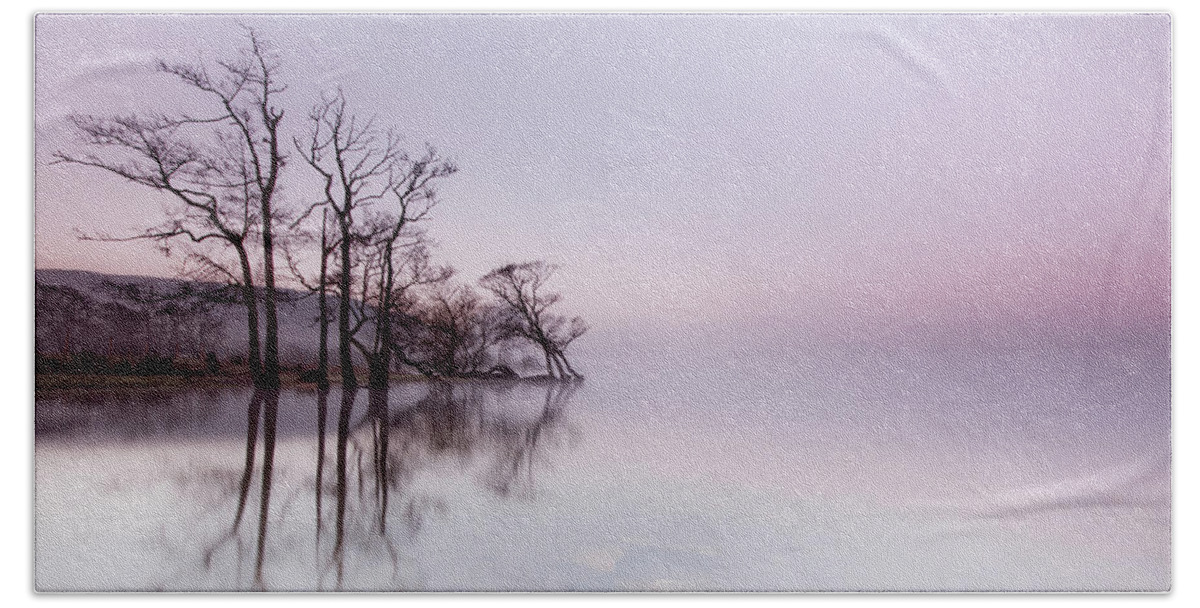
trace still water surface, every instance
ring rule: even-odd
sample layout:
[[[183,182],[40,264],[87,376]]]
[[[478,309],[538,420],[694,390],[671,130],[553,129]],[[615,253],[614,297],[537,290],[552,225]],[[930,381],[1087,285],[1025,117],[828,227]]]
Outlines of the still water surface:
[[[469,382],[397,384],[385,393],[289,388],[270,396],[241,386],[45,397],[36,404],[36,580],[42,590],[1161,590],[1170,586],[1170,362],[1163,349],[1101,348],[996,352],[847,351],[762,359],[716,355],[689,367],[611,356],[578,385]],[[277,408],[269,492],[262,492],[268,437],[247,422]],[[247,468],[247,437],[253,437],[253,463]]]

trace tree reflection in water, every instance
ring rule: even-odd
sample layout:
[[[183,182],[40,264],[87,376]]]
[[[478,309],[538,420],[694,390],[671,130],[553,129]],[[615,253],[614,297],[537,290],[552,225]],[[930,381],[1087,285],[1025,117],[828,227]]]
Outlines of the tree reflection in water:
[[[356,389],[352,388],[347,391],[343,391],[339,413],[337,432],[336,465],[337,480],[336,491],[337,500],[335,524],[335,542],[333,550],[333,562],[337,568],[337,588],[341,588],[344,578],[344,558],[347,487],[347,461],[346,456],[350,427],[350,421]]]
[[[324,478],[325,441],[327,417],[329,386],[321,386],[317,392],[317,455],[315,481],[315,508],[316,516],[315,543],[316,551],[320,551],[320,543],[323,526],[322,516],[323,512]]]
[[[265,410],[263,416],[263,427],[264,451],[257,547],[254,579],[256,589],[265,589],[262,572],[265,555],[270,502],[273,476],[279,394],[278,387],[264,391]]]
[[[489,461],[482,486],[501,496],[511,496],[521,489],[532,489],[534,464],[548,452],[538,449],[540,441],[560,423],[562,413],[575,389],[575,384],[557,383],[547,385],[539,413],[533,418],[511,411],[513,383],[486,382],[434,383],[417,403],[391,411],[388,390],[373,389],[368,394],[368,411],[354,428],[340,424],[337,448],[337,496],[336,537],[331,559],[339,590],[345,581],[347,546],[353,542],[356,554],[369,553],[373,546],[385,550],[392,563],[393,579],[399,568],[398,538],[389,528],[389,517],[398,516],[406,523],[402,533],[415,534],[430,503],[416,500],[408,488],[417,474],[447,460],[465,465],[469,462]],[[355,473],[370,486],[355,504],[350,504],[345,480]],[[498,397],[501,408],[487,408],[487,395]],[[343,420],[348,420],[352,399],[343,399]],[[358,529],[347,526],[351,517],[366,524]],[[357,471],[347,470],[351,461],[357,463]]]
[[[232,526],[229,531],[204,552],[203,561],[206,568],[211,568],[214,556],[226,543],[236,543],[239,566],[244,545],[240,534],[241,522],[245,514],[253,478],[260,418],[263,438],[263,461],[254,574],[254,589],[265,589],[262,571],[266,553],[266,545],[273,474],[279,400],[279,390],[257,388],[253,391],[247,410],[247,426],[244,464],[238,488],[237,506]]]
[[[340,395],[335,442],[326,442],[329,390],[316,390],[316,467],[294,462],[295,456],[281,455],[282,470],[276,464],[275,420],[279,405],[279,392],[255,391],[248,406],[245,458],[240,477],[228,489],[236,500],[232,527],[203,554],[204,565],[211,570],[215,554],[232,546],[236,572],[241,572],[247,545],[255,547],[252,589],[268,589],[271,561],[296,559],[290,548],[305,529],[314,531],[316,558],[314,579],[303,587],[343,589],[355,567],[374,568],[391,561],[391,588],[404,587],[399,581],[401,547],[410,544],[428,515],[446,509],[440,499],[430,499],[426,488],[415,483],[420,474],[424,482],[461,472],[470,475],[475,488],[502,498],[532,495],[536,469],[554,453],[547,439],[563,428],[563,413],[578,385],[567,383],[548,383],[542,391],[514,382],[463,381],[367,391],[366,413],[355,421],[356,390]],[[313,499],[305,503],[315,506],[315,526],[296,517],[310,510],[296,508],[293,494],[282,496],[280,506],[271,511],[273,478],[279,492],[295,482],[286,472],[309,471]],[[257,534],[251,545],[242,536],[252,528],[240,525],[250,507],[258,446],[263,452]],[[334,475],[327,474],[327,443],[334,443]],[[331,514],[333,518],[333,545],[323,542]],[[293,416],[300,403],[288,400],[283,409]],[[268,529],[277,530],[278,540],[268,543]],[[334,500],[334,513],[327,513],[330,494]]]

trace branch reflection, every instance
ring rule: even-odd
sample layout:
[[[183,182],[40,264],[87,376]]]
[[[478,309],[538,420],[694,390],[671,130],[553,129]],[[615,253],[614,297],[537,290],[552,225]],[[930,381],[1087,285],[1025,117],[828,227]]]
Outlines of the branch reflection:
[[[412,405],[390,403],[390,389],[373,389],[369,392],[367,413],[353,429],[339,424],[336,540],[332,555],[337,589],[346,583],[348,545],[354,544],[354,554],[371,554],[382,548],[391,562],[394,579],[400,569],[398,544],[419,531],[427,511],[446,508],[436,500],[425,500],[411,488],[418,474],[449,464],[464,471],[481,463],[479,486],[501,497],[532,496],[536,464],[550,457],[553,451],[544,448],[544,440],[560,426],[563,413],[577,385],[566,383],[547,384],[535,403],[528,403],[529,391],[517,390],[512,382],[441,382],[430,385],[426,393]],[[354,475],[361,481],[357,501],[351,505],[344,481]],[[388,525],[397,516],[405,525],[397,532]],[[343,399],[343,419],[348,421],[351,400]]]

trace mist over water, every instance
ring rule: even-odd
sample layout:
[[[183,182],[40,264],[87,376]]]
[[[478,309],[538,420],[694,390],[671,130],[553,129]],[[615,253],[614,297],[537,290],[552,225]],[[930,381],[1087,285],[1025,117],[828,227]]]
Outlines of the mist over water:
[[[289,140],[308,140],[311,105],[340,90],[361,119],[374,115],[414,147],[426,140],[463,169],[445,184],[427,227],[436,264],[453,264],[460,284],[472,285],[503,263],[542,259],[559,267],[550,289],[563,297],[554,314],[580,315],[592,328],[569,348],[584,383],[412,382],[348,395],[301,386],[270,392],[239,385],[38,395],[36,408],[36,584],[39,590],[360,590],[1163,591],[1171,587],[1171,318],[1172,19],[1168,14],[927,14],[725,15],[39,15],[36,21],[36,249],[39,285],[71,288],[103,305],[113,275],[164,291],[204,246],[162,257],[155,241],[101,242],[78,234],[135,235],[180,211],[172,197],[58,157],[86,158],[75,115],[210,116],[191,88],[154,68],[158,61],[206,64],[238,56],[250,26],[279,54],[280,140],[290,155],[276,202],[282,218],[318,201],[325,185]],[[313,367],[315,298],[279,305],[281,361]],[[216,359],[246,356],[247,310],[215,311],[207,338]],[[73,315],[64,313],[61,330],[38,337],[70,355]],[[296,245],[302,267],[315,261],[314,246]]]
[[[996,340],[908,335],[831,347],[777,333],[774,339],[727,330],[635,330],[598,330],[577,356],[589,380],[575,386],[466,382],[393,385],[385,408],[359,390],[349,419],[346,455],[347,492],[342,557],[335,560],[335,454],[340,397],[336,388],[326,397],[324,441],[318,441],[318,393],[304,388],[281,390],[277,444],[261,589],[564,590],[1163,590],[1170,585],[1170,357],[1162,335],[1122,340]],[[255,526],[230,536],[242,473],[249,388],[231,387],[39,399],[37,423],[37,580],[39,589],[253,589],[255,583]],[[317,444],[324,444],[320,534],[317,527]],[[257,486],[248,493],[246,522],[258,516]],[[387,454],[382,481],[373,462]]]

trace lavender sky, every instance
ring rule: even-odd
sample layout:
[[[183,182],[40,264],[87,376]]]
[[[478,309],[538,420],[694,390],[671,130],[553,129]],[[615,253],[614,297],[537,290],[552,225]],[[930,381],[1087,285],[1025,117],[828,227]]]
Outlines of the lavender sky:
[[[155,58],[196,61],[219,58],[243,42],[240,23],[255,27],[281,51],[288,90],[281,98],[288,136],[305,132],[304,115],[321,93],[342,86],[353,105],[399,128],[415,146],[428,139],[462,165],[427,228],[439,244],[437,255],[471,281],[499,263],[544,257],[563,266],[556,282],[568,298],[562,305],[600,325],[637,321],[700,324],[773,319],[811,332],[853,333],[858,328],[915,324],[1002,328],[1025,322],[1082,328],[1168,327],[1170,312],[1171,21],[1166,15],[1063,15],[456,16],[387,17],[381,16],[41,16],[36,25],[36,266],[173,277],[179,258],[164,258],[147,245],[80,242],[75,231],[128,233],[159,219],[167,200],[98,172],[48,164],[53,152],[77,146],[66,126],[70,112],[106,114],[187,106],[190,93],[151,69]],[[283,201],[299,206],[317,196],[299,160],[286,168]]]

